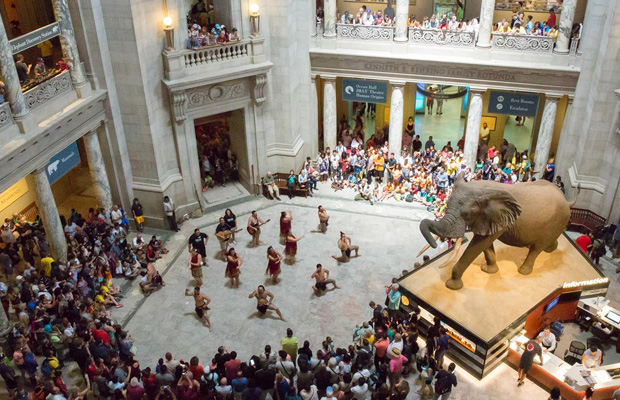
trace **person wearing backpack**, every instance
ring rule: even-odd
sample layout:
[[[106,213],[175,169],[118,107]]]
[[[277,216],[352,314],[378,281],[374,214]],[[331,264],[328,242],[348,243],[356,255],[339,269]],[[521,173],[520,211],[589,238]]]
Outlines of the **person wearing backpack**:
[[[53,350],[48,350],[47,357],[43,361],[40,369],[42,373],[45,377],[52,377],[52,378],[56,377],[56,371],[59,367],[59,363],[58,359],[54,355]]]
[[[447,400],[450,396],[452,388],[457,386],[457,379],[454,372],[456,366],[453,362],[449,366],[448,371],[441,370],[437,373],[436,377],[435,386],[435,392],[433,396],[433,400],[437,400],[441,398],[441,400]]]

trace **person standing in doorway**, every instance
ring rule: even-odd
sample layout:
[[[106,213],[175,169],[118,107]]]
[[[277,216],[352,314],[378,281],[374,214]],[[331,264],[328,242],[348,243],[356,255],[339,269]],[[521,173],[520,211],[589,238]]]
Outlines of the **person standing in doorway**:
[[[176,216],[175,211],[176,211],[176,207],[173,201],[169,196],[165,196],[163,200],[163,206],[165,214],[169,222],[170,230],[177,232],[179,231],[176,220]]]
[[[189,237],[188,242],[188,250],[191,254],[193,248],[202,256],[202,265],[207,265],[206,260],[206,247],[209,237],[207,234],[200,232],[200,229],[196,228],[193,234]]]
[[[224,182],[224,174],[223,169],[222,162],[219,158],[215,158],[215,179],[219,187],[225,187]]]
[[[143,211],[143,207],[140,202],[138,198],[134,198],[133,203],[131,208],[132,212],[136,225],[137,229],[139,232],[143,232],[144,216]]]
[[[541,367],[544,363],[542,355],[542,349],[540,345],[542,341],[542,337],[538,336],[535,340],[531,340],[526,343],[520,362],[518,372],[518,386],[522,386],[524,384],[524,380],[532,366],[533,365],[535,356],[538,355],[540,360]]]

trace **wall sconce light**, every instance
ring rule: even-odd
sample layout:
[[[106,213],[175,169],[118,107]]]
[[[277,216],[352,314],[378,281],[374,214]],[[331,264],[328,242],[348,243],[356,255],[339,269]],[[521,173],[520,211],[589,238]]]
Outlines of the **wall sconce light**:
[[[164,30],[166,35],[167,49],[169,51],[173,51],[175,50],[174,45],[174,29],[172,26],[172,19],[170,16],[166,16],[163,21],[164,25]]]
[[[260,12],[259,5],[255,3],[252,3],[249,8],[250,16],[252,24],[253,32],[252,36],[260,36]]]

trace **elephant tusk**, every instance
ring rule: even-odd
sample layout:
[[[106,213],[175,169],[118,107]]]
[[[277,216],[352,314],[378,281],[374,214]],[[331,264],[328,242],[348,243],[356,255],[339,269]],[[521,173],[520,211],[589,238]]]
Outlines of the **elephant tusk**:
[[[430,244],[426,244],[420,251],[417,255],[417,257],[415,258],[419,257],[430,248]],[[439,238],[439,236],[435,235],[433,235],[435,240],[438,240]]]
[[[445,263],[438,268],[443,268],[447,266],[453,262],[457,258],[462,242],[463,237],[460,237],[456,242],[455,247],[449,260]]]

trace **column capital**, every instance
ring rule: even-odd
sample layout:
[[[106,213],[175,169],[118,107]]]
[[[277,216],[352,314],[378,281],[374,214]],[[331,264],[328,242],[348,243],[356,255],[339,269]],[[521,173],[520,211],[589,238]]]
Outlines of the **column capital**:
[[[619,101],[620,99],[620,89],[616,89],[614,92],[616,95]],[[569,96],[569,100],[570,100],[575,96]]]
[[[316,79],[318,75],[316,74],[310,74],[312,84],[313,83],[317,82],[316,81]]]
[[[556,102],[564,96],[563,94],[555,93],[545,93],[546,102],[547,101],[549,101]]]
[[[325,81],[331,83],[335,82],[337,76],[333,75],[321,75],[321,78]]]
[[[470,93],[474,96],[481,96],[486,92],[487,88],[481,87],[474,87],[470,86],[469,89]]]
[[[405,86],[406,82],[407,81],[394,80],[390,80],[389,83],[392,87],[393,91],[395,89],[403,88]]]

